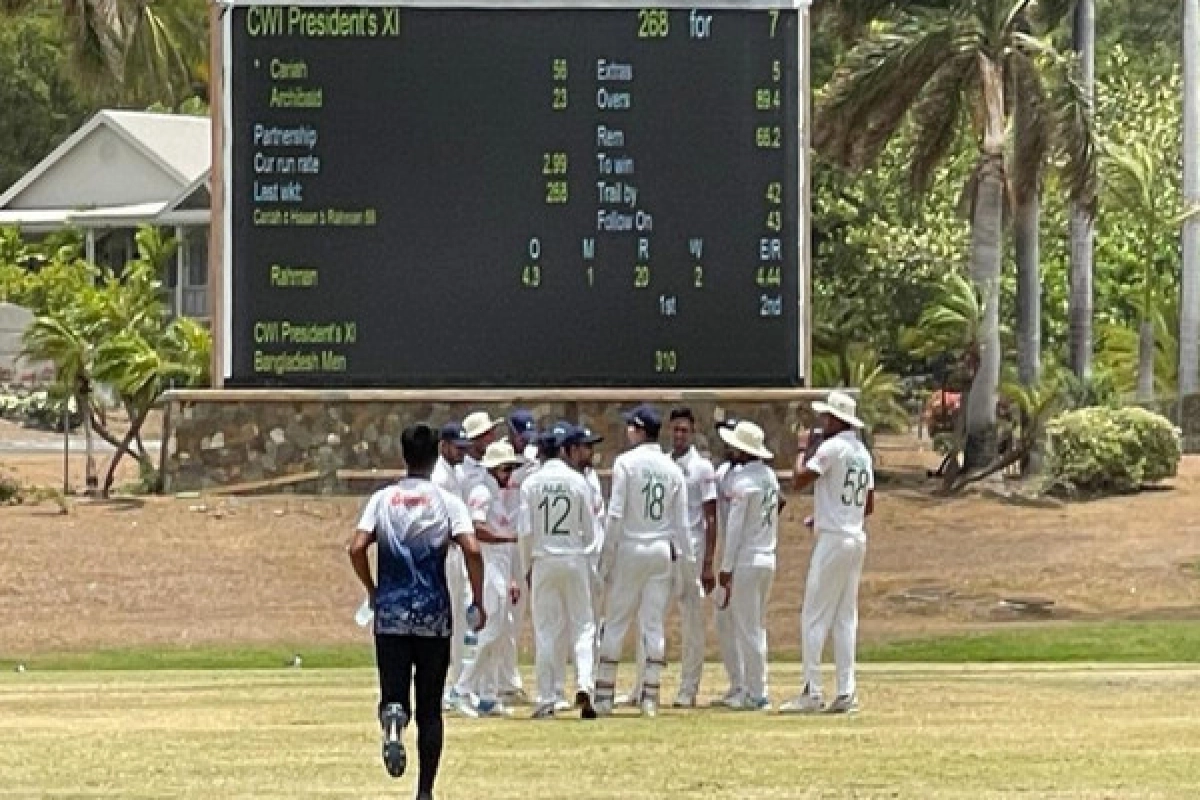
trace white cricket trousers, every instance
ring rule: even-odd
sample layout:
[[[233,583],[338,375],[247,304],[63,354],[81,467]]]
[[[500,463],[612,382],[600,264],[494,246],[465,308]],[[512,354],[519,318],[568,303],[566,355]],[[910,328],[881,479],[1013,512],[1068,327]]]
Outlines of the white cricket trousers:
[[[461,674],[465,636],[467,632],[466,613],[469,602],[469,583],[464,561],[460,549],[452,544],[448,551],[445,565],[448,591],[450,596],[452,615],[452,632],[450,662],[448,680],[449,686],[455,686]]]
[[[670,599],[672,576],[671,546],[666,539],[644,541],[627,539],[618,545],[606,600],[606,618],[600,640],[596,688],[597,701],[612,702],[614,694],[616,673],[626,635],[636,613],[646,656],[646,664],[643,691],[644,699],[658,701],[661,671],[665,664],[665,643],[664,622]]]
[[[717,607],[716,612],[716,627],[721,658],[729,681],[729,693],[745,692],[745,678],[744,667],[736,643],[732,604],[732,597],[724,609]]]
[[[819,532],[811,558],[802,613],[802,642],[804,677],[811,694],[821,695],[821,657],[826,639],[832,630],[838,695],[852,695],[856,692],[855,661],[858,614],[858,590],[865,557],[866,542],[839,533]]]
[[[484,571],[483,604],[487,617],[484,629],[479,633],[477,654],[474,661],[462,670],[456,686],[457,692],[462,695],[473,693],[486,700],[495,700],[512,668],[510,661],[516,654],[510,652],[509,638],[513,624],[513,618],[508,589],[511,576],[511,550],[498,550],[510,545],[484,544],[483,548],[485,567]]]
[[[760,565],[739,565],[734,567],[731,596],[728,609],[732,623],[736,652],[744,673],[744,688],[749,698],[757,700],[768,696],[768,644],[766,626],[768,601],[775,574],[775,567],[772,563]]]
[[[594,688],[593,670],[595,639],[595,627],[592,607],[590,565],[585,556],[538,557],[533,566],[532,587],[532,614],[534,629],[538,703],[555,702],[558,677],[565,674],[566,664],[561,642],[566,638],[571,641],[576,673],[576,690],[591,693]]]
[[[708,603],[700,582],[703,559],[704,544],[702,539],[696,551],[701,554],[697,561],[686,561],[681,557],[676,563],[676,594],[679,605],[682,632],[680,693],[694,696],[698,693],[703,671],[706,648],[707,609]]]
[[[694,697],[698,693],[703,671],[706,643],[706,621],[707,601],[700,582],[701,562],[694,562],[679,558],[672,563],[672,579],[671,602],[678,602],[682,630],[680,694],[688,694]],[[637,675],[632,694],[635,698],[640,696],[644,680],[646,656],[643,642],[645,637],[639,637],[636,653]],[[701,542],[699,552],[703,553],[703,542]]]

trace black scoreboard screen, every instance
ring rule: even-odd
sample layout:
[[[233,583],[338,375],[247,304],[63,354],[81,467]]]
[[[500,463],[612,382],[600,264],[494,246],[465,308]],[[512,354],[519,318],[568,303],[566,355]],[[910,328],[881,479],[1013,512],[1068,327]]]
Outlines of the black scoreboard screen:
[[[225,18],[225,181],[226,385],[307,387],[638,386],[795,386],[800,384],[800,173],[798,12],[782,2],[779,8],[686,8],[387,5],[234,5]]]

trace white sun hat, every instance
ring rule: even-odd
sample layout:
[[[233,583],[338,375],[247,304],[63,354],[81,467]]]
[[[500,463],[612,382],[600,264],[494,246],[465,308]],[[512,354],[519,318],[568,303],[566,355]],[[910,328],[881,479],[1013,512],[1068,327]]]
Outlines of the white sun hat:
[[[859,429],[864,428],[864,423],[856,416],[857,408],[857,403],[851,396],[839,391],[832,391],[825,402],[817,401],[813,403],[813,410],[818,414],[829,414],[839,419],[854,428]]]
[[[509,465],[517,466],[525,463],[525,459],[515,453],[513,446],[506,438],[489,444],[481,461],[482,466],[486,469],[495,469],[502,466]]]
[[[479,411],[470,414],[463,419],[462,425],[464,433],[466,439],[471,440],[476,439],[503,424],[503,419],[493,420],[487,412]]]
[[[741,420],[732,429],[723,427],[718,430],[718,434],[723,441],[732,447],[762,459],[771,459],[774,455],[764,446],[765,436],[763,429],[756,424],[747,420]]]

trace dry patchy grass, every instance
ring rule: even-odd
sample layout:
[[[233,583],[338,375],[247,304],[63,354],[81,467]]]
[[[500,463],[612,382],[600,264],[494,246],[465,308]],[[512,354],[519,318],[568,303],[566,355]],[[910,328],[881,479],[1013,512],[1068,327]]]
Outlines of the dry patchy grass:
[[[878,798],[1193,798],[1200,775],[1200,671],[1166,667],[869,667],[862,676],[863,713],[853,718],[797,718],[706,710],[666,713],[651,722],[624,716],[602,722],[450,719],[439,798],[458,798]],[[263,672],[31,673],[0,675],[0,797],[92,797],[349,798],[410,796],[412,776],[390,782],[377,759],[374,674],[367,669]],[[796,666],[778,664],[773,673],[773,694],[778,700],[796,690]]]

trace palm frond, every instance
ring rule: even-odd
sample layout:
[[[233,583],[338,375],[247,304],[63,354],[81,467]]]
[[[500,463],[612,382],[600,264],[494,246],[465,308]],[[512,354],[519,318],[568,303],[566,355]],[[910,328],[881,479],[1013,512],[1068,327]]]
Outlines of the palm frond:
[[[844,64],[832,78],[825,99],[818,105],[814,128],[813,146],[825,156],[846,167],[858,170],[873,162],[901,124],[926,85],[945,63],[979,45],[979,34],[970,17],[957,11],[938,14],[926,13],[906,16],[899,22],[873,34],[849,53]]]
[[[923,90],[912,112],[914,150],[909,174],[910,182],[915,194],[922,196],[928,190],[934,170],[945,158],[959,135],[964,105],[964,94],[969,91],[975,80],[976,61],[970,54],[949,60],[937,71]]]
[[[1011,94],[1014,105],[1014,147],[1010,185],[1017,203],[1023,203],[1040,193],[1042,175],[1050,152],[1053,133],[1053,121],[1048,109],[1045,88],[1036,65],[1026,54],[1016,51],[1008,56],[1008,71],[1012,86]]]
[[[1059,53],[1048,43],[1030,35],[1018,33],[1014,35],[1015,46],[1030,59],[1044,64],[1043,74],[1052,79],[1048,81],[1049,107],[1054,110],[1055,145],[1062,157],[1062,170],[1070,198],[1091,214],[1095,214],[1099,183],[1099,137],[1095,124],[1093,103],[1082,82],[1078,58],[1073,55]]]

